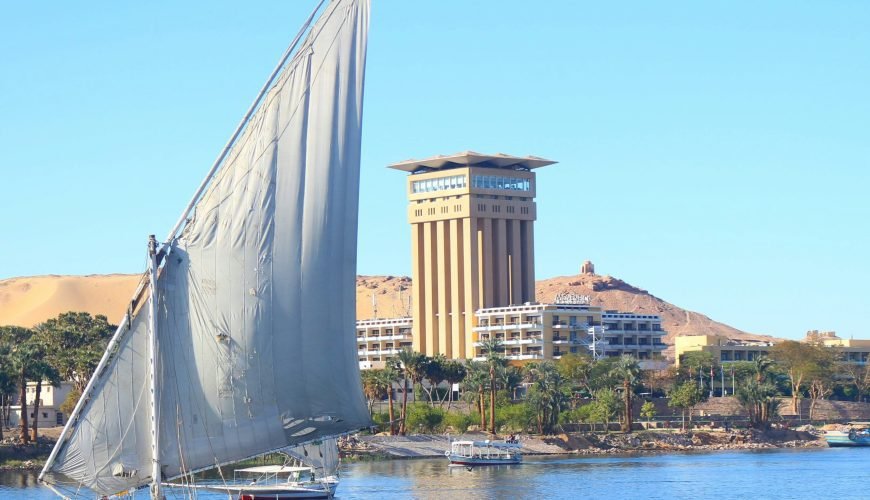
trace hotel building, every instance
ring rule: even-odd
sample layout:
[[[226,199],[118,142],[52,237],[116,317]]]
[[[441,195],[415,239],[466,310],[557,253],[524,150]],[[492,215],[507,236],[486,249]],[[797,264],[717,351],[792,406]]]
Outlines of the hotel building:
[[[677,367],[679,366],[682,355],[688,352],[710,352],[714,359],[722,363],[737,361],[753,361],[759,357],[768,355],[774,342],[766,340],[750,340],[732,339],[717,335],[695,335],[675,338],[675,354]],[[837,359],[842,362],[865,364],[870,360],[870,340],[842,339],[836,336],[835,332],[821,332],[815,330],[808,332],[804,342],[813,342],[833,349],[837,355]]]
[[[524,305],[481,309],[476,312],[478,320],[474,331],[479,339],[474,343],[475,359],[485,359],[484,342],[493,339],[499,340],[505,348],[505,358],[514,361],[526,361],[548,359],[558,359],[565,353],[589,354],[596,358],[615,357],[627,354],[641,360],[658,359],[666,346],[662,340],[666,332],[662,329],[660,316],[606,311],[598,307],[580,303],[566,304],[529,304]]]
[[[406,317],[402,318],[376,319],[359,320],[356,323],[356,330],[358,350],[358,358],[360,369],[383,368],[388,360],[396,356],[401,350],[412,348],[412,318]]]
[[[542,158],[502,155],[482,155],[471,151],[457,154],[396,163],[388,167],[410,173],[407,179],[408,215],[411,228],[413,293],[412,297],[413,349],[428,355],[443,354],[449,358],[469,358],[474,356],[474,311],[482,309],[534,302],[535,289],[533,224],[536,217],[535,195],[536,189],[534,169],[556,163]]]

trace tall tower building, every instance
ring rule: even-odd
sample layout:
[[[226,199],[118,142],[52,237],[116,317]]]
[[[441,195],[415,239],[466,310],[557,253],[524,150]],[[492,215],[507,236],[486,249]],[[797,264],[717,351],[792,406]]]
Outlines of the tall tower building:
[[[469,358],[474,356],[472,336],[476,309],[534,302],[535,286],[534,261],[535,175],[531,170],[556,163],[537,157],[517,157],[500,154],[492,155],[465,152],[460,154],[399,162],[388,167],[410,173],[407,183],[409,221],[411,225],[413,297],[413,349],[428,355],[443,354],[449,358]]]

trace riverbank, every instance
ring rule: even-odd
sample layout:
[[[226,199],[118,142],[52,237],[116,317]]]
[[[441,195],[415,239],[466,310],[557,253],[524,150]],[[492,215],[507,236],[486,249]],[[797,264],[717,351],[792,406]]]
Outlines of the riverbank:
[[[518,436],[525,455],[583,455],[683,451],[739,450],[746,449],[827,447],[820,432],[808,427],[796,430],[772,430],[764,432],[753,430],[676,432],[660,431],[640,431],[629,434],[617,433],[602,434],[592,433],[565,433],[547,437],[527,436]],[[362,460],[424,458],[442,457],[448,448],[450,439],[486,440],[492,436],[482,433],[470,433],[457,436],[433,435],[389,436],[384,435],[361,436],[348,442],[342,450],[349,458]]]

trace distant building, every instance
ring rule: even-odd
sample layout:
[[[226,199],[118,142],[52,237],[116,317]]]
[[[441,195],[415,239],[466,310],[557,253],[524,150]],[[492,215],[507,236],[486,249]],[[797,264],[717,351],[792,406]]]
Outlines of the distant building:
[[[54,386],[44,381],[40,393],[40,403],[38,424],[39,428],[65,425],[67,416],[61,412],[60,407],[73,389],[73,384],[69,382],[63,382],[58,386]],[[34,406],[37,382],[27,382],[26,394],[28,417],[28,425],[32,425],[34,414]],[[20,425],[21,406],[17,400],[14,404],[10,406],[9,426],[14,427]]]
[[[744,361],[753,361],[759,357],[767,355],[773,343],[769,341],[733,339],[719,335],[692,335],[678,337],[674,339],[676,366],[680,365],[681,357],[688,352],[709,352],[717,362]]]
[[[500,340],[505,349],[504,356],[510,361],[528,361],[559,358],[566,353],[587,354],[597,358],[616,357],[627,354],[641,360],[659,359],[666,346],[662,340],[666,332],[662,329],[660,316],[607,311],[603,311],[600,307],[584,304],[529,304],[524,305],[481,309],[476,312],[477,324],[474,330],[479,340],[474,343],[476,359],[484,359],[483,342],[492,339]]]
[[[377,319],[357,320],[356,325],[356,330],[358,350],[358,360],[361,369],[383,368],[388,360],[396,356],[402,349],[412,349],[412,317]]]
[[[534,301],[535,287],[534,256],[534,222],[536,218],[534,169],[556,163],[538,157],[518,157],[501,154],[485,155],[469,151],[453,155],[400,162],[388,167],[407,172],[408,217],[411,227],[413,295],[412,306],[414,350],[428,355],[443,354],[449,358],[468,358],[473,356],[474,312],[481,308],[498,307]]]
[[[753,340],[733,339],[719,335],[694,335],[678,337],[674,341],[676,362],[679,367],[681,357],[688,352],[710,352],[716,361],[723,363],[738,361],[753,361],[759,357],[768,355],[775,342],[768,340]],[[836,336],[835,332],[820,332],[816,330],[808,332],[804,341],[818,344],[831,348],[836,352],[839,361],[845,362],[866,364],[870,358],[870,340],[842,339]]]

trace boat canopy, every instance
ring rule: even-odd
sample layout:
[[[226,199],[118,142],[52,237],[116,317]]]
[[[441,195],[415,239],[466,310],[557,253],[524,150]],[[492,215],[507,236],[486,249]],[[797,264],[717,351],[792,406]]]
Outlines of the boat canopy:
[[[265,466],[260,466],[241,469],[236,469],[236,472],[268,474],[281,474],[311,471],[312,467],[296,466],[267,465]]]
[[[464,440],[462,441],[452,441],[451,445],[456,446],[467,446],[482,447],[505,448],[519,448],[521,444],[517,443],[511,443],[498,441],[496,442],[487,440],[481,441]]]

